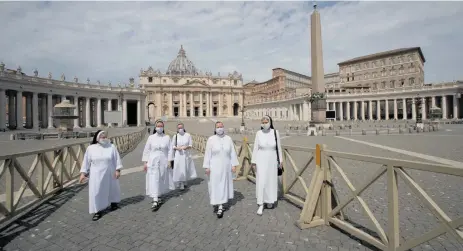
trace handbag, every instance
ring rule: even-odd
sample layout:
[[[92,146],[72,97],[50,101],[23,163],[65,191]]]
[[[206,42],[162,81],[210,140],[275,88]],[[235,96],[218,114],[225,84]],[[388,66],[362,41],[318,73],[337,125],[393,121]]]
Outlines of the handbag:
[[[278,167],[277,165],[278,171],[278,176],[281,176],[284,171],[284,169],[282,166],[280,169],[280,161],[278,147],[278,142],[275,128],[274,130],[274,134],[276,145],[276,151],[277,159]]]
[[[174,167],[174,160],[172,160],[171,162],[170,160],[171,166],[172,170]],[[177,136],[178,136],[176,133],[175,138],[175,146],[177,146]],[[176,150],[174,148],[173,158],[175,158],[175,154]]]

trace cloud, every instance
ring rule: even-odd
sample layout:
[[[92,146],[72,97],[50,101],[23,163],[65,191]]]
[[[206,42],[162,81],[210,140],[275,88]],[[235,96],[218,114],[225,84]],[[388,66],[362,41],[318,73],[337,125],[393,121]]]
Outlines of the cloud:
[[[93,81],[99,80],[103,83],[127,82],[130,77],[136,78],[141,68],[151,67],[164,71],[177,54],[179,47],[183,45],[189,58],[197,68],[215,73],[221,70],[223,75],[234,70],[241,72],[246,81],[256,80],[264,81],[270,78],[272,68],[280,67],[310,75],[310,24],[309,19],[312,8],[311,3],[301,2],[0,2],[1,37],[0,42],[0,61],[4,61],[8,68],[16,68],[19,64],[25,72],[30,74],[37,67],[41,76],[46,76],[50,71],[57,79],[63,72],[69,80],[76,76],[83,80],[88,77]],[[425,82],[448,81],[463,78],[461,67],[463,32],[463,2],[322,2],[319,6],[321,15],[325,73],[338,71],[337,63],[355,57],[395,48],[421,46],[427,61],[425,65]]]

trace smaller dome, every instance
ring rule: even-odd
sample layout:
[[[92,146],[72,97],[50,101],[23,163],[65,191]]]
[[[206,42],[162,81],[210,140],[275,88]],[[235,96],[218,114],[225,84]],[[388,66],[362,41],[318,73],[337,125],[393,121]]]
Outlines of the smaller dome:
[[[170,63],[168,68],[166,74],[173,75],[197,75],[198,73],[196,68],[192,62],[186,57],[186,53],[182,45],[181,47],[176,58]]]

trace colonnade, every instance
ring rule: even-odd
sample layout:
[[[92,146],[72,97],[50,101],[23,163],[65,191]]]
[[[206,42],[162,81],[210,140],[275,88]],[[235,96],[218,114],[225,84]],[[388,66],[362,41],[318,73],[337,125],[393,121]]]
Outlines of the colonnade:
[[[343,100],[329,100],[327,103],[328,110],[336,111],[336,116],[335,120],[343,121],[344,120],[388,120],[392,119],[397,120],[408,120],[406,119],[416,120],[418,112],[420,112],[423,120],[429,118],[430,110],[432,108],[440,108],[442,113],[442,119],[457,119],[461,118],[461,106],[459,94],[451,94],[447,95],[435,95],[429,96],[427,95],[411,97],[386,98]],[[421,111],[418,110],[418,99],[421,104]]]
[[[246,109],[245,116],[247,118],[260,118],[264,116],[264,115],[268,115],[272,117],[272,119],[279,120],[290,120],[311,121],[311,103],[307,102],[308,101],[304,101],[300,103],[292,103],[286,104],[282,103],[278,105],[280,106],[273,105],[269,107],[261,107],[263,108],[255,107]]]
[[[74,113],[79,118],[74,120],[74,128],[84,128],[101,127],[105,125],[104,120],[104,111],[122,111],[122,123],[117,123],[117,126],[122,126],[127,123],[127,102],[137,102],[137,125],[140,126],[144,124],[143,101],[139,100],[131,100],[123,99],[121,105],[119,105],[120,99],[105,98],[76,95],[72,96],[68,95],[59,95],[55,94],[13,90],[0,89],[0,103],[1,111],[0,118],[0,129],[13,128],[18,129],[29,128],[34,129],[45,128],[52,129],[58,126],[52,118],[54,106],[63,100],[67,99],[76,106]],[[108,124],[108,126],[116,126],[116,124]]]
[[[335,111],[336,117],[334,120],[344,121],[343,120],[402,120],[416,120],[418,113],[418,100],[422,101],[420,114],[424,120],[429,118],[431,108],[440,108],[442,113],[442,119],[459,119],[463,118],[463,111],[461,99],[461,93],[457,93],[441,94],[432,95],[428,94],[390,97],[369,98],[350,95],[352,97],[332,97],[328,96],[327,103],[327,110]],[[265,103],[248,105],[245,113],[245,117],[250,118],[260,118],[265,115],[269,115],[276,120],[311,121],[311,105],[305,97],[299,99],[275,101]]]

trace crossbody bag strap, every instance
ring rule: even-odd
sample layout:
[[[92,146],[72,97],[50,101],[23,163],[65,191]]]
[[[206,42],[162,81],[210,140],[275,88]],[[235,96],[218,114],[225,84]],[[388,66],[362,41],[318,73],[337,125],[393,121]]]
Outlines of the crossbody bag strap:
[[[278,142],[277,138],[276,129],[272,129],[274,130],[274,134],[276,145],[276,152],[278,164],[278,166],[280,165],[280,161],[278,147]]]

